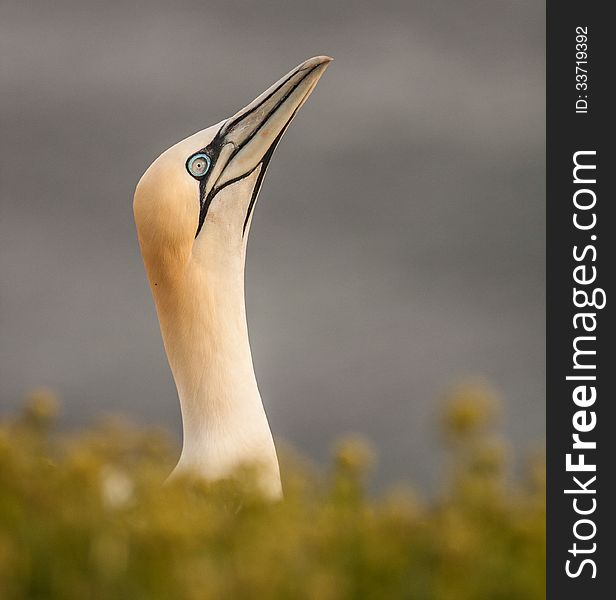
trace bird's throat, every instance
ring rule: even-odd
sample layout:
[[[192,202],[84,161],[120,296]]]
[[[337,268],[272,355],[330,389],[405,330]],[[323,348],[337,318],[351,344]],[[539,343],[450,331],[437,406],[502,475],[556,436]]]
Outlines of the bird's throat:
[[[235,264],[228,264],[221,268],[209,269],[193,259],[182,267],[155,282],[151,281],[166,352],[177,388],[181,406],[184,439],[181,457],[175,472],[190,470],[210,479],[226,478],[241,465],[253,465],[260,470],[263,490],[274,497],[280,494],[280,482],[275,448],[255,378],[249,342],[245,308],[243,256]]]

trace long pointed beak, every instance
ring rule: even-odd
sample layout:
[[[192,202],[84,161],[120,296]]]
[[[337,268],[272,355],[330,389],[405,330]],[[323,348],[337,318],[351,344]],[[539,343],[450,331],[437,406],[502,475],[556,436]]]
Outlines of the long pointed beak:
[[[223,187],[249,174],[260,165],[265,168],[275,148],[291,121],[312,92],[328,65],[333,59],[326,56],[318,56],[305,61],[282,78],[248,105],[226,121],[210,146],[217,146],[217,159],[212,166],[205,191],[207,196],[212,196]]]

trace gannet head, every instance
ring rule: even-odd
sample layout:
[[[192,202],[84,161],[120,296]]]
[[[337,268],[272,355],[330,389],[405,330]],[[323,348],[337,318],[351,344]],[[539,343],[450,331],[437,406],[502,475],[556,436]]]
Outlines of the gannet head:
[[[150,276],[165,275],[160,272],[178,261],[193,259],[210,269],[222,267],[235,256],[243,254],[254,206],[267,166],[276,147],[291,121],[313,90],[332,58],[320,55],[303,62],[230,118],[190,136],[164,152],[147,170],[138,184],[133,205],[139,240]]]

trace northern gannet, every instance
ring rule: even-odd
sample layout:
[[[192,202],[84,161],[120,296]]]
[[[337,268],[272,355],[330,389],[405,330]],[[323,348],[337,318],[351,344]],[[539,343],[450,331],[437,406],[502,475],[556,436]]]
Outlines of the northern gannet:
[[[146,171],[136,187],[133,208],[140,248],[154,299],[165,349],[179,396],[183,428],[183,444],[180,459],[172,475],[189,471],[210,480],[227,477],[241,464],[258,464],[259,485],[268,496],[278,497],[282,494],[277,455],[255,377],[249,343],[244,296],[244,273],[247,239],[254,207],[267,166],[276,147],[291,121],[313,90],[332,58],[319,56],[303,62],[235,115],[176,144],[159,156]]]

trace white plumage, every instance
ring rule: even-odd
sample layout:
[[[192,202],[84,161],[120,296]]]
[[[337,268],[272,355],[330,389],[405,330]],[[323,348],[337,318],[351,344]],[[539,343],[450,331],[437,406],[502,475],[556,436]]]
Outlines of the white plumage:
[[[282,494],[276,451],[255,378],[248,336],[244,297],[244,270],[247,238],[254,206],[263,176],[275,147],[290,122],[312,91],[331,59],[327,57],[315,57],[301,64],[234,116],[180,142],[162,154],[147,170],[137,186],[134,201],[134,213],[141,250],[155,302],[165,349],[177,388],[181,407],[184,436],[182,453],[174,473],[189,470],[209,479],[226,477],[242,464],[258,465],[260,487],[270,496],[277,497]]]

